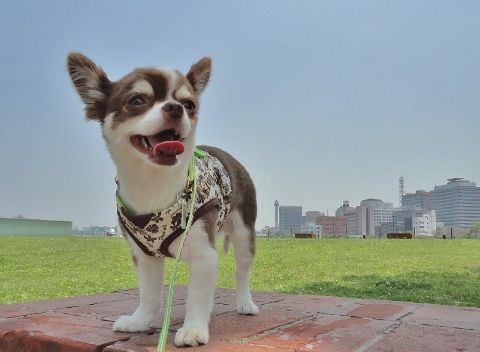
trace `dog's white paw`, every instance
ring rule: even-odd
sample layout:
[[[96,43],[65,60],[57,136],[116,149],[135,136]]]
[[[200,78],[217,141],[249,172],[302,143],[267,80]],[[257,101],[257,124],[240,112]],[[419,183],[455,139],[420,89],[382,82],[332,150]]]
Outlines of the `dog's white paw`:
[[[178,347],[184,347],[188,346],[195,347],[204,344],[208,344],[209,336],[208,327],[203,328],[187,327],[181,327],[177,332],[175,336],[175,345]]]
[[[129,316],[120,316],[115,322],[113,326],[113,331],[132,332],[136,332],[145,331],[149,329],[150,319],[146,319],[146,317],[140,317],[135,315]]]
[[[243,301],[244,300],[238,300],[237,303],[237,312],[241,314],[248,315],[254,315],[258,314],[259,310],[258,306],[251,300],[247,300]]]

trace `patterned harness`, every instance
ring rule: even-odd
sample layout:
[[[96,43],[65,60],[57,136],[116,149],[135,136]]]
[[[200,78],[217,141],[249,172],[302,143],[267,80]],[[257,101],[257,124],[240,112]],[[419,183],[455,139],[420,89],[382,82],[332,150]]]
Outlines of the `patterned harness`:
[[[187,182],[185,189],[177,195],[177,201],[168,208],[161,211],[142,215],[134,215],[126,206],[119,196],[118,185],[117,189],[117,213],[122,230],[131,237],[140,248],[148,255],[159,257],[174,257],[167,249],[173,241],[182,233],[182,211],[185,218],[185,212],[192,198],[193,180]],[[218,220],[216,226],[217,233],[222,227],[225,219],[230,211],[232,188],[230,179],[224,167],[218,159],[201,150],[201,153],[195,153],[194,160],[195,173],[197,178],[197,193],[195,198],[193,223],[214,207],[218,209]]]

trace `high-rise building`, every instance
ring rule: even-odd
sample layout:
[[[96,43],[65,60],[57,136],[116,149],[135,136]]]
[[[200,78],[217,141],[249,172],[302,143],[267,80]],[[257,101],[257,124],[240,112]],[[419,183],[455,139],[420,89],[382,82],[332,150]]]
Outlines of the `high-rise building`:
[[[303,217],[303,224],[310,223],[315,223],[317,217],[320,216],[324,215],[323,212],[317,211],[306,211],[304,216]]]
[[[385,223],[391,223],[393,219],[392,217],[393,213],[393,204],[389,202],[384,202],[379,199],[374,199],[370,198],[371,199],[362,200],[360,206],[368,207],[369,211],[373,213],[373,219],[374,223],[373,226],[379,226]]]
[[[359,207],[351,207],[348,201],[344,201],[341,207],[338,208],[336,212],[337,217],[344,217],[346,220],[346,233],[349,235],[373,235],[377,233],[376,229],[384,223],[391,223],[393,218],[393,204],[388,202],[384,202],[378,199],[369,198],[362,201]]]
[[[350,235],[357,235],[359,234],[358,230],[357,221],[357,213],[355,208],[354,212],[345,215],[345,216],[347,219],[347,234]]]
[[[412,208],[406,208],[402,207],[394,210],[392,222],[387,224],[388,226],[384,227],[382,234],[389,232],[413,232],[413,226],[412,219],[416,217],[421,217],[429,211],[422,209],[418,207]]]
[[[344,217],[348,220],[346,226],[347,230],[346,231],[348,235],[355,235],[359,234],[357,220],[357,210],[355,207],[351,207],[349,201],[345,200],[339,208],[337,208],[335,215],[338,217]]]
[[[346,216],[355,212],[355,208],[354,207],[350,207],[349,201],[347,200],[343,201],[343,202],[341,207],[337,208],[335,215],[338,216]]]
[[[431,210],[431,193],[424,190],[418,190],[414,193],[408,193],[403,195],[402,200],[402,208],[409,209],[420,209],[428,211]]]
[[[450,178],[446,185],[435,186],[433,191],[430,192],[431,200],[431,208],[436,210],[436,216],[438,221],[443,222],[446,227],[451,227],[468,228],[472,226],[475,221],[480,221],[480,187],[477,187],[475,183],[461,178]]]
[[[301,206],[279,206],[279,227],[281,231],[285,231],[300,232],[302,223],[302,213],[303,211]]]
[[[371,206],[365,205],[361,205],[356,207],[356,235],[375,235],[375,229],[374,208]]]

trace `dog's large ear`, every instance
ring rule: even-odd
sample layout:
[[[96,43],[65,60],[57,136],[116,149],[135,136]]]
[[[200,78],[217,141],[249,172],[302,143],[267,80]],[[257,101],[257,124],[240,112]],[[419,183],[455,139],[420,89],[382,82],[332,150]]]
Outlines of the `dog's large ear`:
[[[77,91],[85,105],[85,111],[88,118],[100,121],[103,121],[106,112],[107,100],[110,93],[112,84],[103,70],[87,57],[80,53],[69,53],[67,61],[68,71],[72,81]]]
[[[189,71],[186,76],[187,80],[189,81],[193,88],[196,94],[199,95],[202,93],[208,82],[210,77],[212,65],[211,58],[209,57],[204,57],[196,63],[192,65]]]

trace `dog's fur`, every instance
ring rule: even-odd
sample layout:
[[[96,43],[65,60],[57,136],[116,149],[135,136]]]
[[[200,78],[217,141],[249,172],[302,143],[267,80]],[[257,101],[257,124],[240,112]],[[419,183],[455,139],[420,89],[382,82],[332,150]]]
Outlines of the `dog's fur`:
[[[68,57],[68,71],[75,87],[84,103],[87,118],[99,121],[107,147],[116,166],[120,195],[127,206],[137,214],[145,214],[168,207],[176,201],[176,197],[185,187],[189,161],[192,157],[195,146],[195,132],[198,121],[199,98],[210,78],[211,68],[211,58],[203,58],[191,67],[185,76],[178,71],[153,68],[137,69],[115,82],[109,80],[104,71],[81,53],[71,53]],[[213,208],[194,223],[187,235],[182,257],[190,266],[185,322],[175,335],[176,346],[195,346],[207,343],[209,338],[208,325],[212,309],[217,273],[217,255],[214,245],[216,228],[217,210]],[[250,177],[242,165],[227,153],[219,149],[205,146],[200,147],[221,161],[230,177],[233,190],[230,215],[225,220],[222,230],[234,247],[236,262],[237,306],[238,313],[252,315],[259,311],[252,299],[249,286],[249,270],[255,253],[255,234],[256,206],[255,189]],[[113,330],[130,332],[147,330],[161,306],[164,258],[146,255],[127,234],[136,268],[140,294],[140,304],[132,316],[122,316],[114,323]],[[152,136],[169,129],[174,130],[178,139],[184,143],[185,151],[177,156],[157,159],[142,148],[139,136]],[[169,247],[169,253],[176,253],[180,239],[176,239]],[[175,106],[175,117],[167,106]]]

